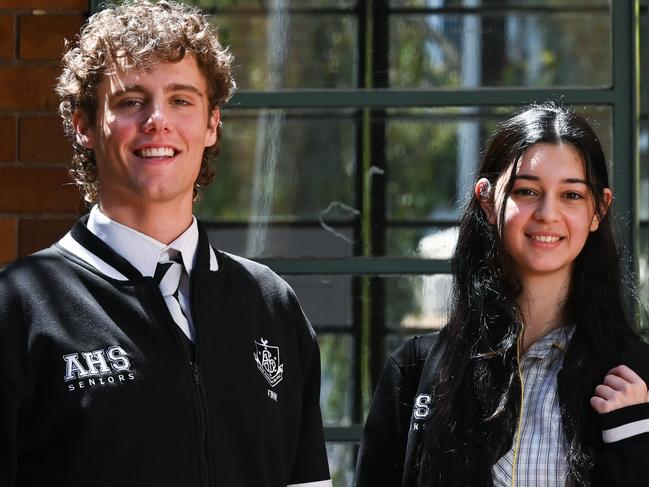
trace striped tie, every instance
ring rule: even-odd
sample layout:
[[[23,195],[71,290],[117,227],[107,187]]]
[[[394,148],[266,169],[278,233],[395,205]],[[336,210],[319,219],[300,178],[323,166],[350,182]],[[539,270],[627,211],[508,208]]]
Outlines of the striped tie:
[[[176,323],[187,337],[191,340],[192,336],[187,319],[182,311],[178,297],[178,293],[181,277],[184,269],[180,255],[169,261],[164,261],[158,263],[153,277],[160,290],[171,315]]]

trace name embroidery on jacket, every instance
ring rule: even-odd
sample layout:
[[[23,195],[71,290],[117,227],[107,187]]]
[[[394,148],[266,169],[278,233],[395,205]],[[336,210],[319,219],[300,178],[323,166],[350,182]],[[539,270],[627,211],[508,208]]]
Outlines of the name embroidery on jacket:
[[[258,369],[271,387],[275,387],[283,378],[284,365],[280,361],[280,351],[278,346],[269,345],[267,340],[262,337],[259,342],[255,341],[255,347],[256,351],[253,355],[255,361]],[[268,394],[270,398],[276,401],[277,395]]]
[[[64,379],[68,386],[69,391],[110,384],[135,380],[135,375],[131,370],[131,363],[125,350],[118,345],[105,349],[100,349],[88,352],[74,353],[63,355],[63,359],[65,363],[65,372]]]

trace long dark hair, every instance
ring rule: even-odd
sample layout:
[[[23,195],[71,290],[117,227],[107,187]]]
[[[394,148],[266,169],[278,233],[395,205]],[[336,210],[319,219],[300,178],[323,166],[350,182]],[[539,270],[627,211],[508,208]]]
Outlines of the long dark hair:
[[[433,412],[427,421],[419,453],[419,485],[430,487],[492,486],[491,468],[511,447],[519,411],[521,394],[517,367],[517,340],[521,329],[520,312],[515,301],[522,290],[502,241],[502,230],[490,223],[477,198],[472,197],[466,207],[461,221],[457,246],[452,261],[454,284],[449,322],[441,334],[446,346],[432,389]],[[563,426],[567,447],[569,474],[575,486],[587,486],[593,463],[593,449],[601,439],[592,426],[595,414],[587,403],[596,386],[619,358],[624,343],[636,336],[625,310],[619,257],[604,199],[604,188],[609,187],[606,160],[599,140],[587,122],[571,110],[552,104],[532,105],[500,124],[482,160],[477,178],[488,178],[493,189],[500,175],[507,174],[508,178],[499,207],[499,221],[503,220],[505,203],[512,189],[517,162],[526,150],[538,143],[570,143],[578,152],[584,161],[586,177],[600,220],[599,228],[590,234],[583,249],[574,262],[569,290],[562,314],[565,321],[576,327],[565,357],[559,381]]]

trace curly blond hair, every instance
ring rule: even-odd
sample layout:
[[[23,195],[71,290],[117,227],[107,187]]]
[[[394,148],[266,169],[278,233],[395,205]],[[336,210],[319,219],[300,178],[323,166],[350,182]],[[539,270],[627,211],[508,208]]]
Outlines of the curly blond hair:
[[[236,87],[230,68],[233,58],[229,51],[220,44],[216,31],[198,9],[170,0],[165,0],[154,3],[144,0],[132,0],[117,6],[110,6],[90,17],[74,41],[67,43],[67,48],[62,60],[62,71],[55,89],[60,98],[59,112],[63,120],[64,131],[72,143],[74,151],[71,164],[70,173],[89,203],[98,202],[100,194],[94,150],[81,146],[77,141],[71,118],[75,112],[81,113],[91,124],[95,122],[97,106],[96,94],[98,85],[105,75],[110,75],[116,68],[146,70],[161,62],[179,62],[188,52],[195,56],[199,69],[206,78],[208,89],[207,93],[210,111],[225,104],[233,94]],[[195,184],[194,197],[198,196],[198,191],[212,181],[215,173],[209,161],[218,153],[221,127],[219,122],[216,144],[205,149],[200,172]]]

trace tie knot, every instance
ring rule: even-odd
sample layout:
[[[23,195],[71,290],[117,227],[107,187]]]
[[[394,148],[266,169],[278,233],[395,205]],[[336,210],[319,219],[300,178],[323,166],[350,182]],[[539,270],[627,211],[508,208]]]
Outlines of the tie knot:
[[[170,296],[175,294],[178,288],[183,269],[181,262],[180,255],[178,255],[171,260],[158,263],[153,277],[162,292],[163,296]]]

